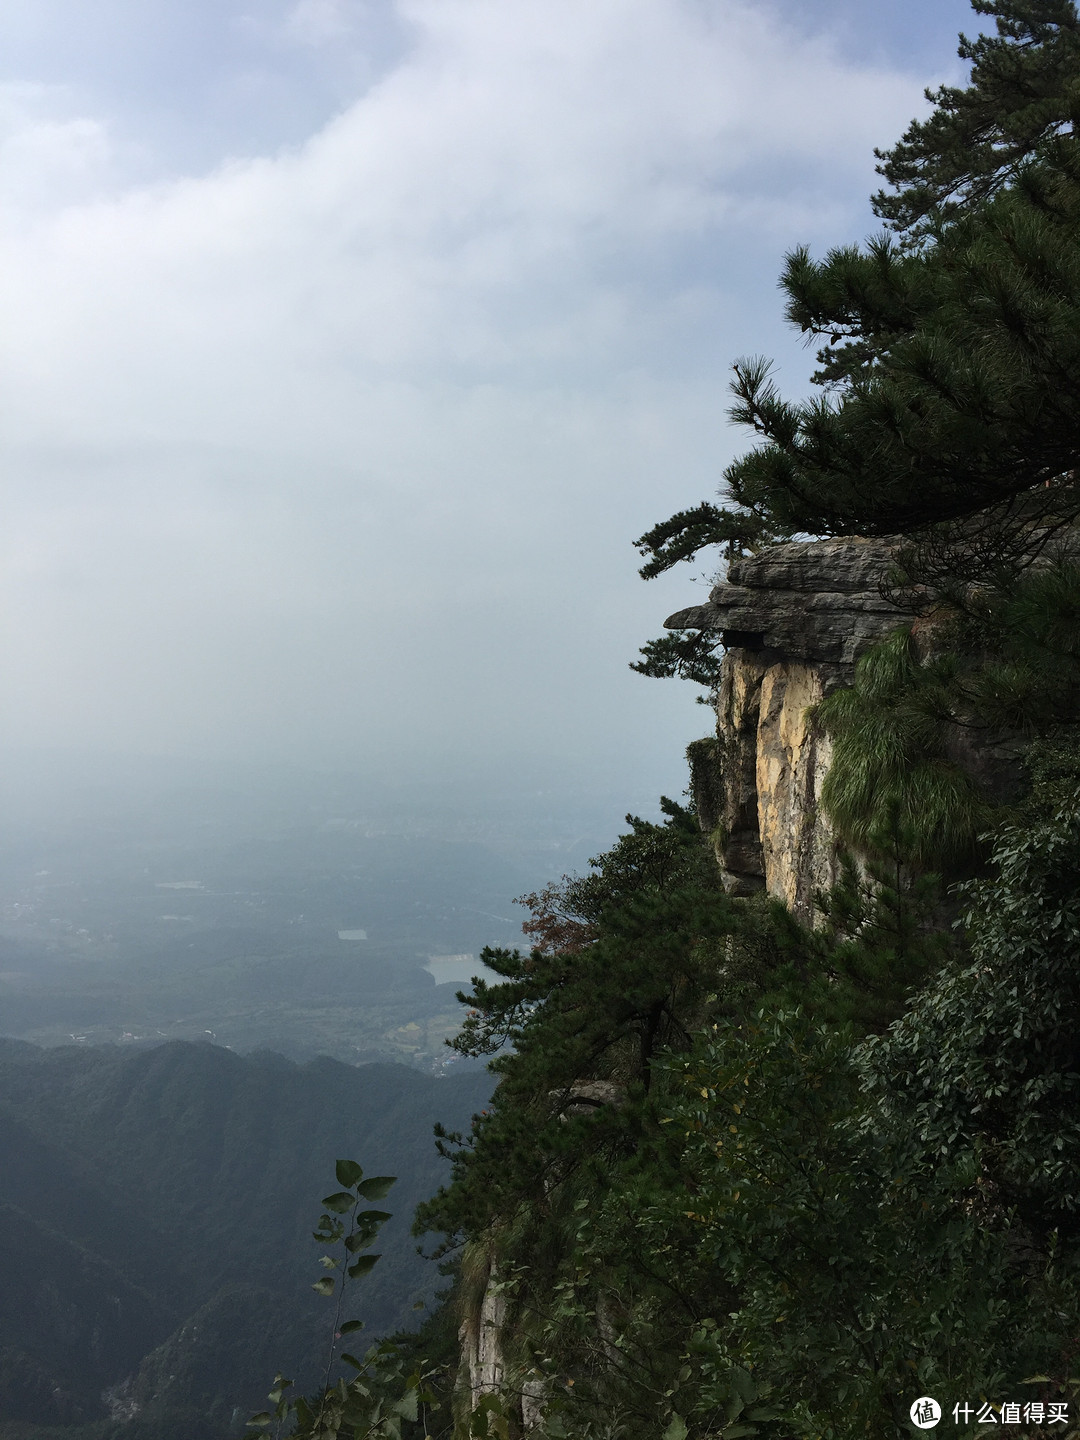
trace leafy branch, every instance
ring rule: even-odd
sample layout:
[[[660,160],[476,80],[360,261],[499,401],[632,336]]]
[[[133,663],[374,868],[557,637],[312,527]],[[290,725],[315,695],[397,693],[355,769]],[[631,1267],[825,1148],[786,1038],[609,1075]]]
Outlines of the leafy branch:
[[[319,1260],[325,1272],[311,1287],[336,1303],[320,1395],[311,1399],[290,1394],[293,1382],[279,1374],[268,1397],[274,1409],[255,1414],[247,1424],[258,1435],[313,1440],[401,1440],[403,1421],[417,1422],[423,1407],[436,1407],[427,1383],[432,1373],[421,1360],[407,1371],[399,1346],[389,1339],[369,1348],[362,1359],[337,1347],[340,1340],[363,1329],[362,1320],[342,1319],[347,1283],[368,1275],[381,1256],[367,1253],[391,1213],[367,1206],[385,1198],[397,1177],[376,1176],[365,1179],[361,1165],[351,1160],[336,1161],[336,1180],[343,1188],[322,1199],[324,1210],[312,1237],[327,1249]],[[336,1361],[355,1371],[351,1379],[330,1383]]]

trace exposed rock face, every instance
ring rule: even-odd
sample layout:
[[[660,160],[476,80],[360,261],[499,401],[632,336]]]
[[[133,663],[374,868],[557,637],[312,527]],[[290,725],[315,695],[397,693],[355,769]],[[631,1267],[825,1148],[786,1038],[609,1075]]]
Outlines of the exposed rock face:
[[[474,1411],[486,1394],[498,1395],[510,1411],[514,1434],[536,1434],[543,1425],[545,1408],[549,1395],[549,1383],[534,1369],[513,1362],[513,1326],[508,1327],[508,1309],[496,1263],[491,1259],[488,1275],[475,1312],[466,1317],[459,1330],[461,1360],[458,1369],[459,1391],[468,1385],[461,1414]],[[505,1352],[509,1341],[511,1358]]]
[[[880,589],[889,565],[890,547],[881,540],[850,539],[780,544],[732,565],[727,581],[714,587],[708,603],[670,616],[667,628],[711,630],[722,637],[726,650],[717,701],[717,735],[690,747],[692,783],[700,818],[712,838],[728,890],[742,896],[765,887],[804,919],[812,919],[814,889],[827,888],[838,876],[836,845],[819,801],[831,757],[831,744],[813,718],[811,708],[831,690],[851,682],[856,660],[868,646],[911,619],[882,597]],[[470,1314],[461,1328],[462,1384],[468,1382],[472,1407],[488,1392],[512,1396],[525,1436],[542,1430],[546,1384],[516,1360],[507,1335],[507,1308],[492,1250]],[[623,1102],[624,1090],[608,1080],[581,1079],[562,1101],[564,1116]],[[614,1324],[601,1300],[596,1309],[597,1337],[610,1351],[613,1369],[622,1363]]]
[[[464,1370],[467,1375],[471,1395],[470,1408],[474,1408],[483,1395],[501,1392],[504,1375],[503,1335],[506,1319],[506,1300],[500,1288],[496,1265],[492,1263],[477,1312],[464,1320],[459,1331]]]
[[[879,593],[889,565],[891,548],[886,540],[849,538],[779,544],[732,563],[727,580],[714,587],[707,604],[678,612],[665,622],[667,629],[686,628],[720,632],[726,645],[756,652],[774,651],[785,660],[801,661],[820,667],[836,667],[834,679],[848,681],[855,661],[865,648],[904,621],[902,613]]]
[[[575,1082],[561,1109],[560,1118],[567,1121],[571,1116],[593,1113],[598,1109],[610,1106],[620,1109],[626,1098],[625,1088],[607,1080],[580,1080]]]
[[[520,1347],[513,1346],[513,1323],[508,1328],[508,1304],[497,1257],[498,1247],[494,1232],[489,1230],[484,1244],[465,1247],[472,1281],[472,1300],[467,1303],[458,1334],[460,1361],[458,1367],[458,1392],[466,1410],[474,1411],[485,1395],[498,1394],[508,1406],[514,1421],[520,1420],[520,1434],[529,1435],[538,1432],[543,1424],[549,1384],[528,1361],[522,1361]],[[598,1108],[623,1106],[627,1089],[609,1080],[577,1080],[561,1103],[560,1118],[594,1112]],[[621,1360],[616,1346],[614,1328],[602,1305],[598,1305],[596,1320],[602,1344],[609,1348],[613,1365]],[[557,1099],[559,1092],[549,1092],[549,1099]]]
[[[891,555],[887,541],[849,538],[776,545],[732,564],[727,580],[714,588],[707,604],[673,614],[665,623],[670,629],[697,629],[719,633],[727,647],[718,695],[717,741],[710,766],[702,754],[694,768],[712,770],[711,784],[699,772],[693,777],[699,812],[712,837],[727,889],[744,895],[764,886],[804,919],[812,918],[814,890],[833,883],[838,869],[835,841],[820,807],[821,787],[832,755],[829,740],[814,722],[810,710],[829,690],[850,683],[859,654],[908,619],[880,593]]]

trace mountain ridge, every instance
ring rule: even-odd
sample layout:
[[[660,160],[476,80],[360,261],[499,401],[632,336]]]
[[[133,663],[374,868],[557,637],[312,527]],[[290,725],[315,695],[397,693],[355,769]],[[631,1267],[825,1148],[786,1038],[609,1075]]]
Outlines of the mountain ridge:
[[[233,1413],[255,1408],[279,1364],[313,1379],[329,1321],[326,1304],[310,1291],[318,1257],[309,1237],[337,1158],[356,1157],[370,1173],[397,1173],[381,1262],[353,1302],[378,1334],[410,1324],[413,1304],[431,1299],[439,1278],[417,1255],[408,1234],[412,1210],[442,1178],[443,1164],[430,1138],[435,1121],[462,1126],[490,1095],[491,1077],[478,1072],[436,1077],[393,1063],[354,1067],[326,1057],[300,1064],[269,1052],[243,1056],[210,1044],[175,1041],[140,1051],[72,1046],[45,1050],[20,1041],[0,1040],[0,1147],[12,1158],[0,1174],[0,1207],[10,1220],[0,1312],[0,1436],[16,1435],[19,1422],[58,1426],[60,1434],[137,1436],[152,1417],[156,1438],[186,1414],[186,1440],[214,1440],[231,1430]]]

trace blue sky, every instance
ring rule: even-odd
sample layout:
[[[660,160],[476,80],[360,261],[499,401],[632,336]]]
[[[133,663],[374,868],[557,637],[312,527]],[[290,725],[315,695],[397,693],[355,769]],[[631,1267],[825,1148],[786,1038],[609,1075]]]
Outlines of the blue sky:
[[[168,0],[9,0],[0,14],[0,472],[3,476],[0,742],[379,769],[503,770],[537,762],[619,786],[681,789],[680,752],[706,726],[688,688],[640,679],[626,665],[669,613],[701,595],[708,565],[642,584],[631,540],[659,518],[714,494],[723,465],[746,443],[724,420],[729,364],[744,353],[774,354],[788,390],[802,389],[812,359],[782,325],[775,281],[785,249],[859,240],[872,229],[873,145],[888,145],[923,107],[923,86],[959,78],[955,32],[978,25],[965,3],[845,0]]]

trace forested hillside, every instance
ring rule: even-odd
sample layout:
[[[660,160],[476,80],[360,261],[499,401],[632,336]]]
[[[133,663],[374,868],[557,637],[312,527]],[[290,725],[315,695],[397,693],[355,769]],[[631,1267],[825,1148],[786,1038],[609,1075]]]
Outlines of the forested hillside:
[[[483,957],[503,980],[475,986],[458,1049],[492,1057],[496,1099],[467,1134],[443,1134],[454,1174],[417,1217],[460,1261],[454,1316],[425,1337],[431,1356],[462,1321],[463,1347],[428,1383],[384,1373],[382,1399],[362,1377],[293,1414],[285,1395],[264,1428],[306,1436],[428,1434],[605,1440],[841,1440],[911,1434],[939,1421],[948,1433],[1080,1434],[1080,555],[1080,18],[1073,0],[974,0],[994,31],[962,44],[971,84],[934,93],[934,112],[881,158],[880,237],[816,259],[795,249],[783,277],[790,320],[820,345],[817,399],[786,402],[760,359],[736,363],[734,415],[760,442],[726,473],[724,503],[682,511],[641,538],[647,576],[705,551],[721,563],[796,537],[880,536],[889,548],[896,632],[863,651],[852,676],[799,718],[831,742],[819,813],[840,858],[837,883],[814,897],[813,924],[800,923],[773,893],[728,893],[715,861],[727,837],[703,831],[710,776],[731,760],[713,738],[695,752],[697,810],[665,800],[665,823],[638,821],[590,872],[532,897],[532,953],[494,948]],[[644,673],[728,684],[720,649],[762,639],[689,628],[646,646]],[[1012,789],[990,791],[970,756],[991,750],[1015,762]]]
[[[271,1053],[242,1057],[217,1047],[176,1042],[138,1053],[108,1047],[43,1050],[15,1041],[0,1041],[0,1421],[4,1440],[55,1433],[72,1439],[120,1434],[133,1440],[212,1440],[233,1433],[262,1398],[276,1366],[285,1365],[309,1388],[317,1382],[328,1339],[326,1312],[311,1289],[319,1254],[309,1238],[317,1218],[318,1186],[341,1154],[362,1153],[375,1172],[399,1176],[391,1204],[397,1215],[383,1234],[383,1258],[368,1288],[368,1320],[377,1333],[416,1323],[413,1304],[431,1298],[440,1277],[416,1255],[408,1233],[410,1213],[442,1174],[430,1140],[434,1122],[461,1123],[484,1104],[492,1082],[481,1072],[434,1079],[402,1065],[351,1067],[326,1058],[300,1067]]]

